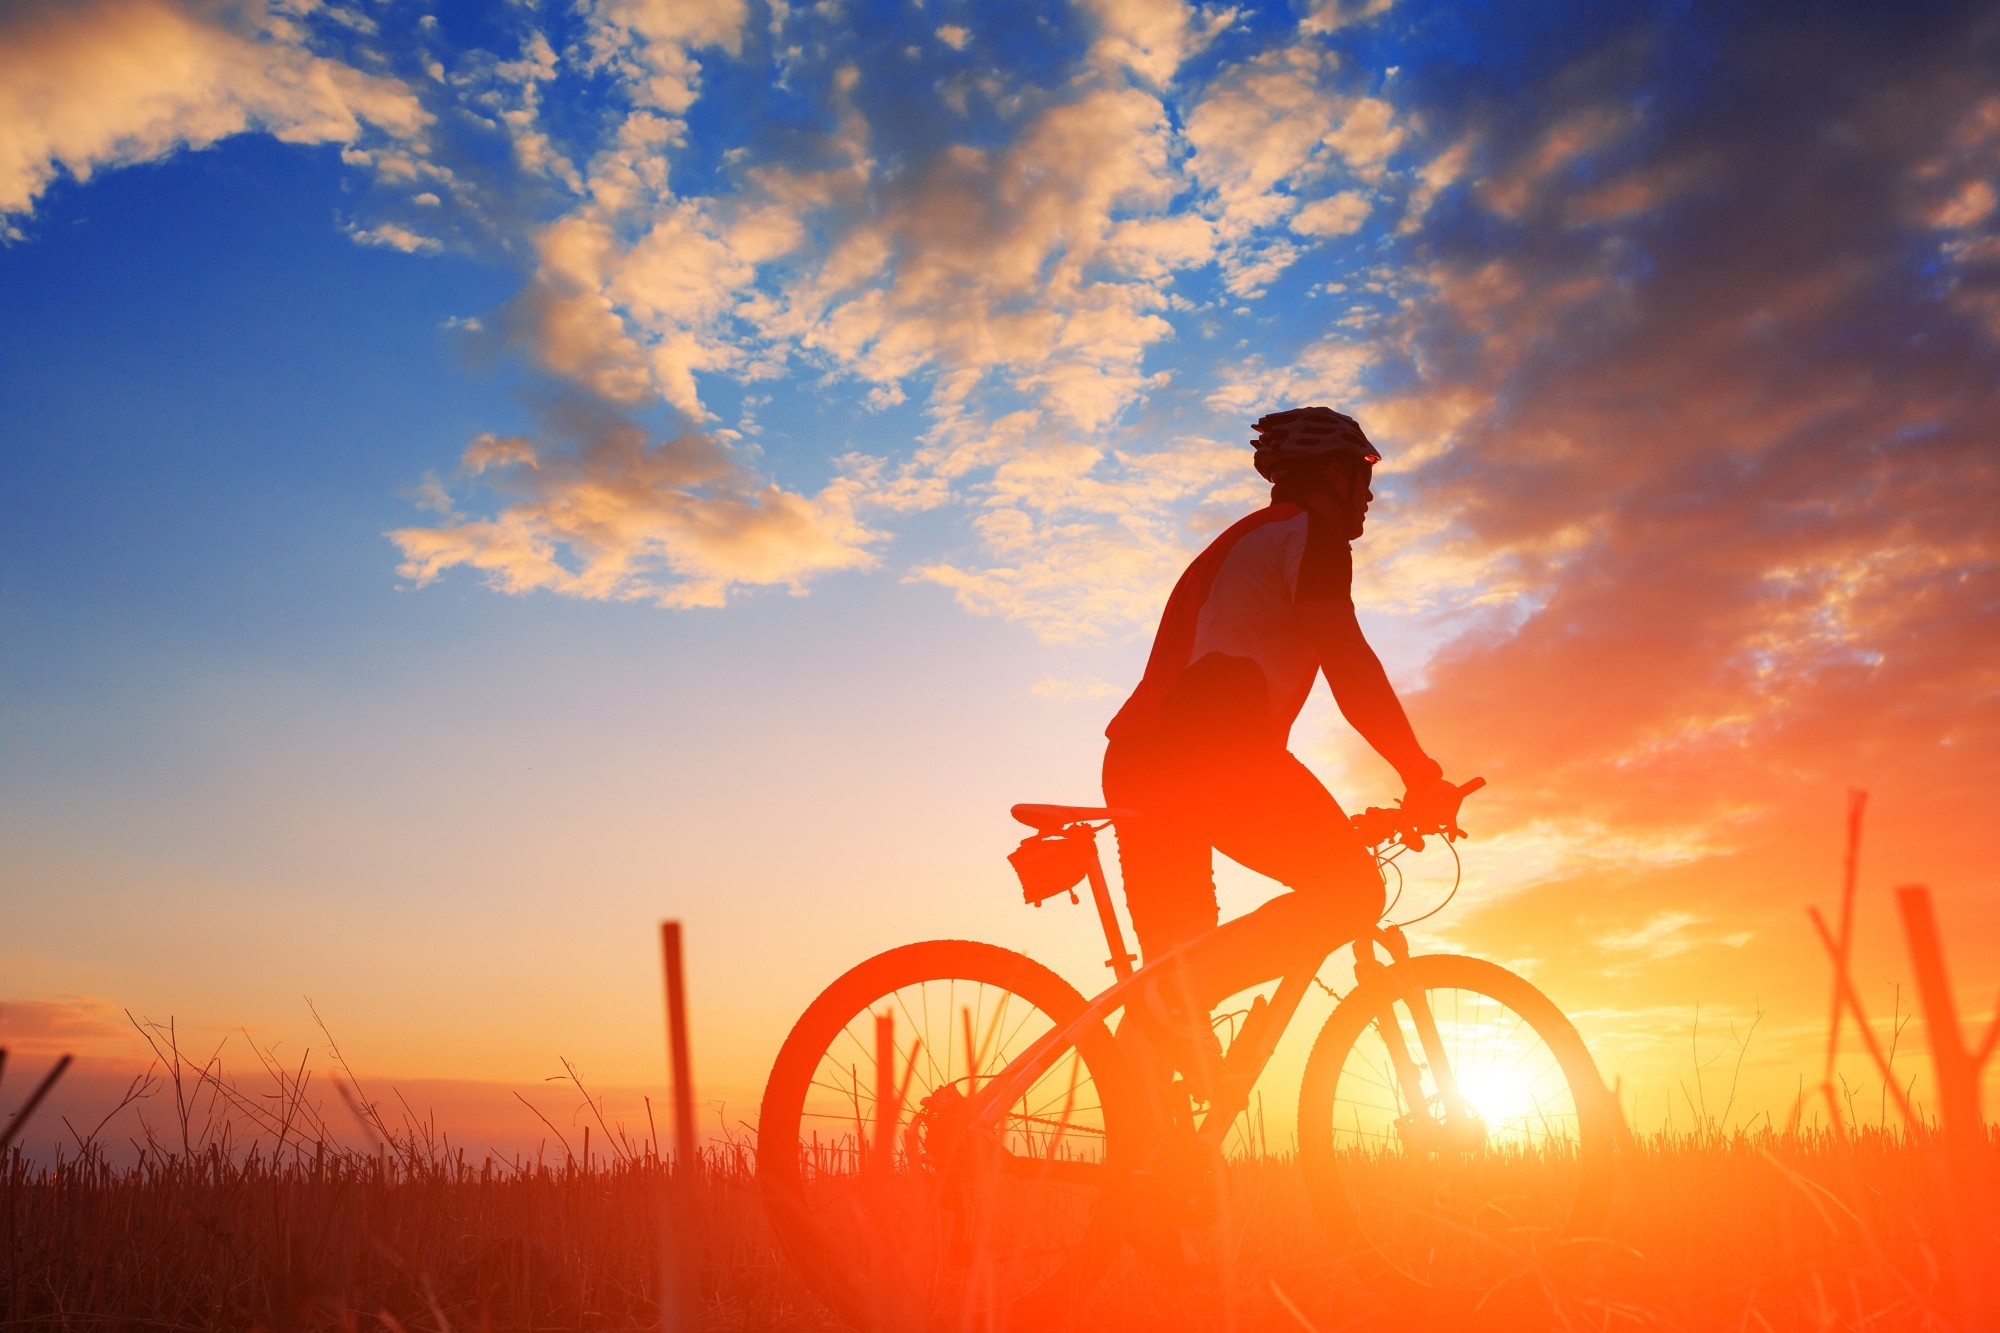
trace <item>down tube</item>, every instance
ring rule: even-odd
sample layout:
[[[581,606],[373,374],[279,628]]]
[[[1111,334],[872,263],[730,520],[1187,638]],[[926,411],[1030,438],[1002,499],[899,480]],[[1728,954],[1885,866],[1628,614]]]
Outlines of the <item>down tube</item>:
[[[1137,987],[1147,984],[1154,974],[1182,958],[1198,940],[1171,949],[1090,1001],[1079,1016],[1045,1034],[973,1096],[970,1114],[976,1122],[984,1122],[1026,1091],[1043,1072],[1052,1058],[1074,1043],[1091,1024],[1102,1023],[1109,1015],[1124,1006]]]

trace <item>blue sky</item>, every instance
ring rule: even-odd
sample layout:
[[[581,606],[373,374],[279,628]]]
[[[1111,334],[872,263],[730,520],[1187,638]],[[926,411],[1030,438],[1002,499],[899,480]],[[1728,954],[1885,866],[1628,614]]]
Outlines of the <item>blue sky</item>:
[[[741,1104],[791,1016],[843,964],[907,938],[966,933],[1021,946],[1093,982],[1087,922],[1008,904],[1006,803],[1093,796],[1102,725],[1136,677],[1164,591],[1203,541],[1263,499],[1242,441],[1263,410],[1322,401],[1357,413],[1388,455],[1356,595],[1426,741],[1454,773],[1492,778],[1466,896],[1434,940],[1511,960],[1588,1014],[1613,1066],[1667,1078],[1694,1002],[1739,1017],[1822,986],[1797,907],[1824,886],[1846,785],[1871,786],[1895,878],[1929,878],[1968,925],[1967,981],[1991,972],[1992,613],[2000,111],[1989,25],[1963,8],[1335,4],[593,3],[570,7],[104,0],[0,9],[0,450],[0,889],[15,1045],[117,1044],[120,1007],[300,1042],[310,993],[373,1066],[404,1077],[535,1078],[562,1052],[635,1084],[655,1061],[649,923],[684,914],[705,951],[704,1030],[729,1054],[710,1077]],[[1293,739],[1345,802],[1396,794],[1320,698]],[[1767,1081],[1787,1088],[1819,1001],[1800,999],[1773,1042]],[[1232,909],[1270,891],[1225,866]]]

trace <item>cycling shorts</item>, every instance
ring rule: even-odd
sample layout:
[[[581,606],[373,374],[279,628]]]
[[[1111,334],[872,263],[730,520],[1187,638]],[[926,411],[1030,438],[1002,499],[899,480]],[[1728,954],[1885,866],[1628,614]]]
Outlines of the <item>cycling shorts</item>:
[[[1344,918],[1373,923],[1383,904],[1383,880],[1372,856],[1351,829],[1343,810],[1316,777],[1281,744],[1267,740],[1235,744],[1199,743],[1166,731],[1112,738],[1103,763],[1103,787],[1107,804],[1137,811],[1143,818],[1121,820],[1117,826],[1118,854],[1127,903],[1145,959],[1218,926],[1219,916],[1211,854],[1216,849],[1248,868],[1316,898]]]

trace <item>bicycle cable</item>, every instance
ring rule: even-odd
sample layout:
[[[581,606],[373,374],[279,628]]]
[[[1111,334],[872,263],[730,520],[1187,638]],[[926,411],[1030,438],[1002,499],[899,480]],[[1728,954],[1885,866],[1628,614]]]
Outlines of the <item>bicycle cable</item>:
[[[1399,866],[1395,864],[1397,856],[1392,854],[1378,858],[1378,865],[1395,872],[1396,882],[1395,893],[1381,911],[1385,917],[1396,908],[1404,891],[1406,881]]]
[[[1407,921],[1392,923],[1392,928],[1398,929],[1419,923],[1435,915],[1452,901],[1459,889],[1462,882],[1462,862],[1456,850],[1454,839],[1443,838],[1454,859],[1455,873],[1452,887],[1443,900],[1428,912]]]

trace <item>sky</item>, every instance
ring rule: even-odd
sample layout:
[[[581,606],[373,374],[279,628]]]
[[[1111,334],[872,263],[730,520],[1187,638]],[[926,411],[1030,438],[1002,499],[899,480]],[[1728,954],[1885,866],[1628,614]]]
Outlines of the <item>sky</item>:
[[[1102,728],[1138,676],[1165,591],[1207,539],[1266,499],[1249,465],[1249,420],[1303,402],[1352,412],[1384,451],[1355,596],[1425,745],[1453,776],[1488,778],[1465,812],[1464,885],[1418,942],[1508,963],[1571,1012],[1642,1128],[1697,1111],[1739,1080],[1731,1117],[1783,1116],[1821,1067],[1829,977],[1803,908],[1837,898],[1847,791],[1867,789],[1856,977],[1884,1032],[1913,1002],[1890,886],[1932,886],[1963,1011],[1983,1023],[2000,977],[1996,482],[2000,379],[2000,20],[1978,6],[1310,3],[628,0],[430,6],[415,0],[7,0],[0,33],[0,1036],[15,1052],[0,1104],[63,1050],[83,1055],[58,1105],[80,1122],[145,1059],[138,1028],[160,1023],[254,1082],[259,1050],[324,1069],[329,1032],[353,1068],[480,1144],[535,1148],[519,1089],[566,1116],[563,1058],[631,1115],[662,1078],[657,921],[687,922],[697,1077],[716,1132],[747,1119],[789,1022],[847,965],[914,938],[975,937],[1026,950],[1090,992],[1105,981],[1089,912],[1021,906],[1006,863],[1016,800],[1095,801]],[[1320,691],[1292,743],[1350,809],[1400,794]],[[1280,1126],[1317,1016],[1310,1006],[1264,1084]],[[1411,875],[1412,902],[1441,902],[1454,871],[1433,853]],[[1225,914],[1276,889],[1222,863]]]

